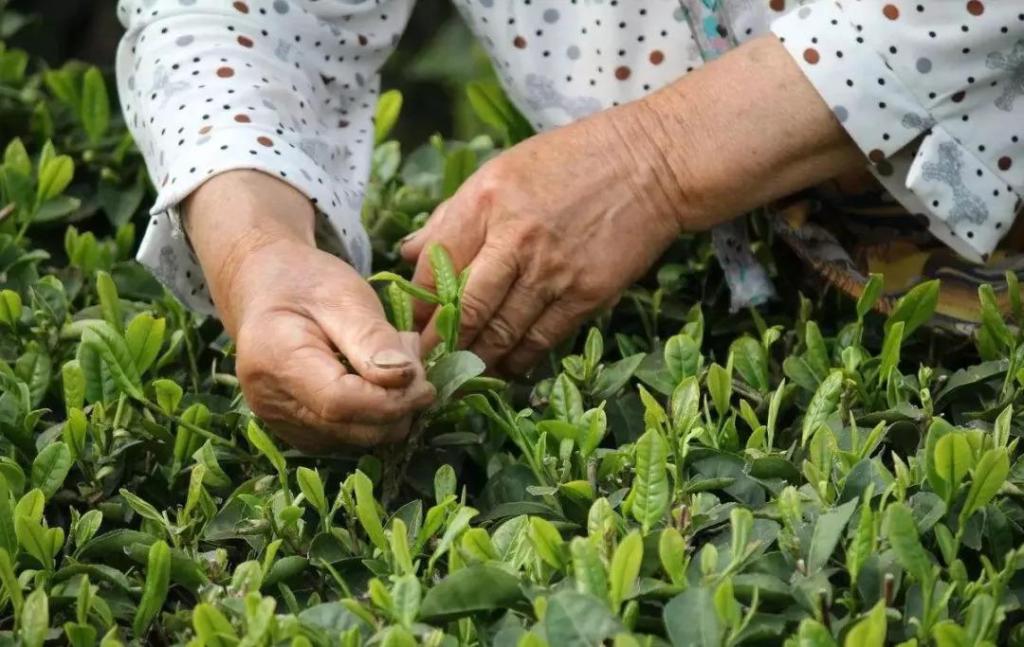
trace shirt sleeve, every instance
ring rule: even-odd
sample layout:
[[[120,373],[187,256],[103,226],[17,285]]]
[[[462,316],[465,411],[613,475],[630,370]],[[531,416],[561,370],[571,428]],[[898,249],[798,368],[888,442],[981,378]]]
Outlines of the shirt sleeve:
[[[118,15],[127,30],[120,44],[117,60],[118,90],[126,122],[141,151],[158,193],[137,258],[185,304],[202,313],[214,312],[199,265],[180,226],[177,205],[210,177],[234,169],[255,169],[278,177],[309,197],[318,212],[316,230],[321,245],[343,256],[362,272],[368,272],[371,255],[367,236],[361,225],[360,210],[374,143],[372,123],[379,86],[378,69],[396,44],[414,0],[381,0],[365,3],[294,0],[120,0]]]
[[[807,2],[775,21],[771,27],[870,162],[872,173],[909,211],[927,216],[932,233],[963,256],[977,262],[986,261],[1021,209],[1021,196],[1024,191],[1024,14],[1019,3],[993,1],[843,2],[822,0]]]

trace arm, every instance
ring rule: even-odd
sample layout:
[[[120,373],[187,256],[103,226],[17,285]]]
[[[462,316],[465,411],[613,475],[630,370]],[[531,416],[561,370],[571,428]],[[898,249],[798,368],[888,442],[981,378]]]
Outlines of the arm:
[[[418,361],[418,348],[388,325],[379,301],[357,271],[368,269],[369,251],[359,220],[359,203],[369,164],[378,69],[408,13],[410,3],[393,0],[362,9],[338,4],[308,12],[291,0],[268,2],[124,0],[118,9],[128,29],[119,51],[118,76],[125,115],[160,192],[139,256],[181,298],[199,311],[210,311],[213,303],[237,346],[237,371],[250,407],[290,443],[305,449],[325,449],[340,443],[373,443],[402,437],[412,411],[430,401],[432,393]],[[314,230],[322,233],[351,263],[316,248]],[[335,355],[340,351],[355,371],[350,371]]]

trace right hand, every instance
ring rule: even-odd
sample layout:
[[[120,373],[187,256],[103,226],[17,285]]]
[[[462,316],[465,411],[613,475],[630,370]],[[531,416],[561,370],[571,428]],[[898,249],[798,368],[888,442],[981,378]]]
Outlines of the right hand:
[[[303,451],[322,452],[346,445],[371,445],[399,441],[407,435],[411,413],[432,403],[434,391],[419,360],[418,335],[397,332],[387,321],[377,294],[353,268],[337,257],[316,249],[312,234],[312,206],[299,192],[274,178],[255,171],[234,171],[211,179],[192,195],[186,205],[186,226],[206,276],[220,316],[237,347],[237,374],[249,406],[282,440]],[[348,363],[349,368],[338,359],[339,353]]]

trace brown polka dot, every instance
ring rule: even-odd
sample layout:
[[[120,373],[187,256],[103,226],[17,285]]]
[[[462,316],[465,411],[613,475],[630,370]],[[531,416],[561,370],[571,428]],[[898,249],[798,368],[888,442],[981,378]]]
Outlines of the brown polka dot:
[[[223,78],[229,78],[233,77],[235,73],[233,68],[224,66],[217,69],[216,73],[218,77]]]
[[[204,135],[208,133],[212,130],[212,126],[204,126],[199,130],[199,134]]]
[[[1001,171],[1007,171],[1011,168],[1012,164],[1012,159],[1008,156],[1004,156],[999,159],[997,163],[998,167]]]
[[[650,62],[655,65],[660,65],[664,60],[664,53],[660,50],[655,50],[650,53],[649,58]]]
[[[249,9],[248,5],[244,2],[240,1],[233,2],[233,7],[238,11],[244,14],[249,14]]]
[[[627,66],[621,66],[615,69],[615,76],[617,80],[623,81],[628,79],[631,74],[631,69]]]
[[[247,114],[242,113],[235,115],[234,120],[239,123],[251,123],[251,118]]]
[[[527,43],[524,37],[520,36],[516,36],[513,41],[514,46],[519,49],[524,49]]]
[[[971,15],[975,16],[979,16],[983,14],[985,9],[983,2],[979,0],[970,0],[967,4],[967,10]]]
[[[253,42],[249,37],[239,35],[237,41],[240,45],[244,47],[249,48],[253,47]]]
[[[803,53],[803,57],[806,62],[813,65],[819,63],[820,57],[819,52],[814,48],[806,48]]]
[[[899,18],[900,12],[897,6],[893,4],[886,4],[882,10],[883,15],[887,18],[891,20],[895,20]]]
[[[366,36],[360,33],[357,37],[358,42],[360,46],[365,46],[368,44],[368,40]]]
[[[869,152],[868,157],[871,162],[878,164],[885,160],[885,155],[883,151],[879,149],[874,149]]]
[[[257,137],[257,142],[262,145],[266,147],[273,147],[273,142],[269,137],[263,136]]]
[[[966,91],[958,91],[951,96],[951,100],[956,103],[962,102],[966,95]]]
[[[892,176],[894,169],[891,163],[885,160],[883,160],[876,164],[876,170],[880,176],[885,177]]]
[[[785,0],[770,0],[769,5],[772,10],[779,12],[785,11]]]

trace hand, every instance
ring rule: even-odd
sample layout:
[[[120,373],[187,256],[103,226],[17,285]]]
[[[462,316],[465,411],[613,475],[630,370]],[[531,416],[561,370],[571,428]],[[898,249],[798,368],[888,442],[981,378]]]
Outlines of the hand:
[[[514,373],[526,372],[551,347],[574,330],[596,310],[609,306],[654,262],[680,231],[675,205],[680,204],[678,187],[659,183],[656,170],[662,161],[646,135],[628,140],[623,136],[633,115],[623,110],[613,110],[520,143],[480,168],[453,197],[438,208],[423,229],[403,245],[402,254],[410,261],[418,260],[414,281],[430,288],[432,281],[425,246],[438,241],[449,251],[457,268],[471,267],[464,295],[460,343],[479,355],[492,369]],[[438,340],[432,323],[425,328],[424,345],[431,348]],[[431,310],[420,305],[417,315],[421,325]]]
[[[435,394],[419,361],[418,336],[399,333],[390,326],[375,292],[347,263],[314,247],[312,231],[312,208],[302,195],[284,183],[258,172],[236,171],[210,180],[188,200],[186,225],[209,282],[220,315],[237,348],[237,374],[249,406],[280,438],[303,451],[322,452],[345,444],[368,445],[398,441],[407,435],[411,413],[430,404]]]
[[[470,277],[464,295],[461,341],[494,368],[522,374],[597,309],[613,304],[624,290],[647,270],[681,230],[703,230],[789,194],[864,165],[865,160],[811,84],[774,36],[755,39],[652,95],[520,143],[480,168],[451,199],[440,206],[422,230],[403,245],[403,257],[417,263],[414,280],[428,288],[432,282],[425,248],[432,242],[441,242],[451,254],[457,270],[470,266]],[[422,334],[425,347],[438,343],[431,323]],[[430,309],[420,305],[416,316],[421,324],[430,316]]]

